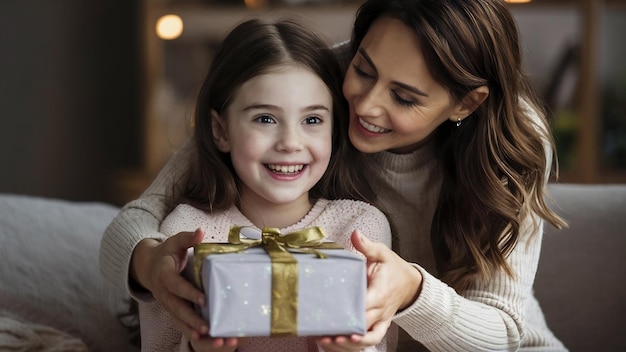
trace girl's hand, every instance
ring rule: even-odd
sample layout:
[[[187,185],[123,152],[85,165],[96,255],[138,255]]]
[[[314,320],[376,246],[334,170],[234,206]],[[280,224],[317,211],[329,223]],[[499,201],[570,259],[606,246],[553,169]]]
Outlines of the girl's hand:
[[[201,305],[205,304],[205,295],[191,283],[180,275],[187,262],[187,249],[202,241],[204,237],[203,231],[199,229],[193,232],[182,232],[168,238],[164,242],[159,242],[153,239],[145,239],[138,243],[134,251],[131,261],[131,275],[134,280],[152,293],[154,297],[166,310],[171,316],[178,330],[187,338],[192,341],[198,341],[202,335],[207,335],[209,330],[207,322],[194,311],[192,302]]]
[[[203,337],[198,340],[189,342],[190,346],[190,350],[194,352],[234,352],[237,348],[242,339],[232,338],[219,338]]]
[[[366,296],[366,315],[368,330],[364,336],[354,335],[347,337],[324,337],[319,340],[320,344],[328,351],[345,351],[339,347],[348,348],[374,346],[382,340],[388,329],[396,312],[409,306],[418,298],[421,287],[422,279],[421,273],[382,243],[373,242],[354,231],[351,238],[354,247],[366,257],[367,263],[368,288]]]
[[[368,331],[365,336],[358,335],[344,336],[339,336],[321,337],[317,339],[317,344],[323,348],[325,352],[342,352],[363,351],[365,348],[373,346],[379,343],[385,335],[388,329],[381,324],[376,332],[373,330]]]

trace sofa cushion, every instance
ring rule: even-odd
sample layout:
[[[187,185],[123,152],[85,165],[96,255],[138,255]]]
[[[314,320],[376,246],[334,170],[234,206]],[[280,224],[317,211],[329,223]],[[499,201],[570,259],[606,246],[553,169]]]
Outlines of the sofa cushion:
[[[559,231],[548,225],[543,238],[542,251],[535,283],[535,292],[544,312],[548,324],[556,336],[572,351],[626,351],[626,340],[622,335],[626,322],[626,282],[623,278],[626,269],[626,185],[604,185],[550,184],[549,190],[557,204],[553,207],[569,224],[569,228]]]
[[[82,203],[7,194],[0,196],[0,301],[0,310],[6,310],[31,322],[48,326],[71,334],[81,339],[94,351],[137,351],[127,341],[128,335],[116,316],[128,309],[128,299],[125,293],[104,281],[99,272],[98,255],[100,240],[105,228],[119,210],[109,205],[98,203]]]

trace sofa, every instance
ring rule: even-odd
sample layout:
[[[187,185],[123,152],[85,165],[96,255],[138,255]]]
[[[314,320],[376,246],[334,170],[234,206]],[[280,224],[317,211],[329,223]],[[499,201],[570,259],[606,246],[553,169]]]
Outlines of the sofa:
[[[129,310],[129,299],[123,291],[104,281],[99,272],[97,259],[102,232],[119,209],[109,204],[77,202],[20,195],[0,194],[0,350],[29,351],[94,351],[137,352],[137,348],[130,341],[132,337],[120,316]],[[570,228],[559,231],[546,226],[535,289],[549,326],[571,351],[625,351],[626,343],[621,331],[626,327],[626,281],[622,278],[626,269],[626,184],[613,185],[550,184],[549,189],[554,208],[569,221]]]

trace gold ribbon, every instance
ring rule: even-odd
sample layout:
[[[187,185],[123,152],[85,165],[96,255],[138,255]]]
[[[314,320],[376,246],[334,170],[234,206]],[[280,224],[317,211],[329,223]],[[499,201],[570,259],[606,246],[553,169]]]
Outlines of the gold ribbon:
[[[344,249],[339,245],[333,242],[323,242],[325,235],[321,227],[313,227],[282,235],[277,228],[263,228],[260,240],[241,238],[241,227],[235,226],[230,229],[227,243],[202,243],[194,246],[194,280],[197,286],[202,288],[201,277],[202,259],[208,255],[234,253],[242,251],[249,248],[261,246],[268,254],[271,260],[272,267],[271,324],[271,336],[297,336],[298,278],[298,262],[289,251],[293,251],[314,254],[319,258],[326,258],[326,255],[316,249]]]

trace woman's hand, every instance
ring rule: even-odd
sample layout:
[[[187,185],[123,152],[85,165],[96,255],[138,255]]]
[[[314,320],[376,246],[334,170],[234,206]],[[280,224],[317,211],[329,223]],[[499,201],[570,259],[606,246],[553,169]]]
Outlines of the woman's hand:
[[[422,275],[417,269],[403,259],[389,248],[381,243],[371,241],[355,231],[351,238],[354,247],[366,257],[367,265],[368,288],[366,298],[367,309],[366,314],[367,321],[374,327],[378,324],[390,324],[393,317],[398,311],[406,308],[416,300],[420,293],[422,281]]]
[[[366,315],[368,330],[364,336],[358,335],[320,338],[318,342],[328,351],[348,351],[357,348],[363,348],[376,345],[383,339],[392,321],[393,316],[399,311],[411,305],[417,298],[421,289],[422,277],[419,271],[382,243],[373,242],[361,235],[356,230],[352,235],[351,239],[355,249],[362,253],[366,258],[368,285],[366,297]]]
[[[134,251],[131,261],[131,275],[134,280],[146,289],[150,291],[154,297],[166,310],[171,316],[176,326],[183,335],[192,341],[198,341],[202,335],[208,335],[209,328],[205,320],[194,311],[192,302],[201,305],[205,304],[205,295],[191,283],[180,275],[187,262],[187,249],[203,241],[204,235],[203,231],[199,229],[193,232],[182,232],[168,238],[164,242],[159,242],[153,239],[145,239],[138,243]]]

